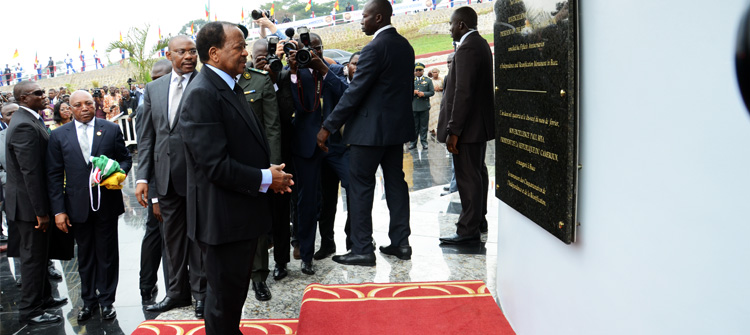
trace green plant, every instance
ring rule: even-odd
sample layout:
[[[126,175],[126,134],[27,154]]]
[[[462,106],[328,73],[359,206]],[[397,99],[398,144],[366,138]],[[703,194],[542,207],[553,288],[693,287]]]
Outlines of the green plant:
[[[91,83],[92,87],[96,88],[100,87],[99,84],[98,80],[92,80]]]
[[[136,81],[146,83],[151,81],[150,72],[153,65],[159,58],[154,58],[158,51],[168,46],[168,39],[161,40],[150,48],[146,46],[150,26],[148,24],[141,28],[137,27],[131,27],[122,41],[111,42],[108,47],[107,52],[117,49],[125,49],[130,55],[129,63],[133,66],[135,71],[133,76]]]

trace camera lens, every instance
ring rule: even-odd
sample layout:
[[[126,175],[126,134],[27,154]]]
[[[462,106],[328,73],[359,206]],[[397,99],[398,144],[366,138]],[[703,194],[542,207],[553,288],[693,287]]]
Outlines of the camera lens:
[[[261,18],[262,16],[262,14],[260,10],[252,10],[251,15],[251,17],[255,20],[257,20]]]
[[[274,57],[273,58],[269,58],[269,66],[272,72],[274,73],[278,73],[282,70],[283,66],[282,62],[278,58]]]
[[[296,52],[296,59],[298,64],[303,67],[307,65],[310,61],[312,57],[309,51],[310,50],[303,49]]]

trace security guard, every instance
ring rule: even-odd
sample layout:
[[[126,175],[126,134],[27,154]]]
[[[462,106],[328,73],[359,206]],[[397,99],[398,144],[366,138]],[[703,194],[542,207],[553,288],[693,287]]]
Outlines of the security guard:
[[[239,77],[238,84],[242,89],[248,102],[264,129],[270,149],[270,160],[272,164],[281,164],[281,129],[280,118],[274,85],[267,71],[254,68],[250,60],[244,73]],[[270,272],[269,267],[269,238],[259,238],[252,269],[252,286],[257,300],[264,301],[271,299],[271,293],[265,282]]]
[[[427,139],[427,132],[429,119],[430,103],[430,98],[435,93],[433,84],[431,79],[424,75],[424,64],[420,63],[416,63],[415,68],[414,91],[412,103],[413,114],[414,118],[415,130],[422,145],[423,150],[428,150]],[[416,149],[417,144],[417,140],[411,143],[409,150]]]

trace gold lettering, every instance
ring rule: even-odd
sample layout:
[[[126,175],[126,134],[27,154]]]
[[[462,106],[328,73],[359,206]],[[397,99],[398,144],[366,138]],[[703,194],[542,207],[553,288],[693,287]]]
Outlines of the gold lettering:
[[[509,17],[508,22],[508,23],[512,23],[517,21],[524,20],[526,17],[526,12]]]

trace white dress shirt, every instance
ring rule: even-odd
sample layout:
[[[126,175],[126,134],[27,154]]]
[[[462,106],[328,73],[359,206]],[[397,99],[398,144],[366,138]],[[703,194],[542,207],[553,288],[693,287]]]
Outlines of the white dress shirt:
[[[84,123],[87,125],[86,130],[86,138],[88,138],[89,142],[89,156],[91,156],[91,149],[93,148],[94,128],[95,120],[96,118],[91,119],[88,123]],[[74,120],[76,131],[77,138],[80,137],[82,129],[80,128],[83,123],[77,120]]]
[[[382,27],[376,31],[373,35],[373,41],[376,38],[379,33],[385,30],[393,28],[395,28],[390,24],[383,27]]]
[[[470,30],[464,34],[457,43],[457,47],[461,45],[467,36],[472,33],[478,31],[473,29],[472,29]]]
[[[39,119],[40,118],[40,114],[35,111],[32,110],[24,106],[18,106],[21,108],[27,111],[33,115],[35,119]]]
[[[181,76],[177,73],[176,73],[173,68],[170,79],[169,93],[168,106],[167,111],[170,111],[172,107],[172,99],[179,83],[182,82],[182,87],[183,93],[185,89],[193,72],[184,74]]]

